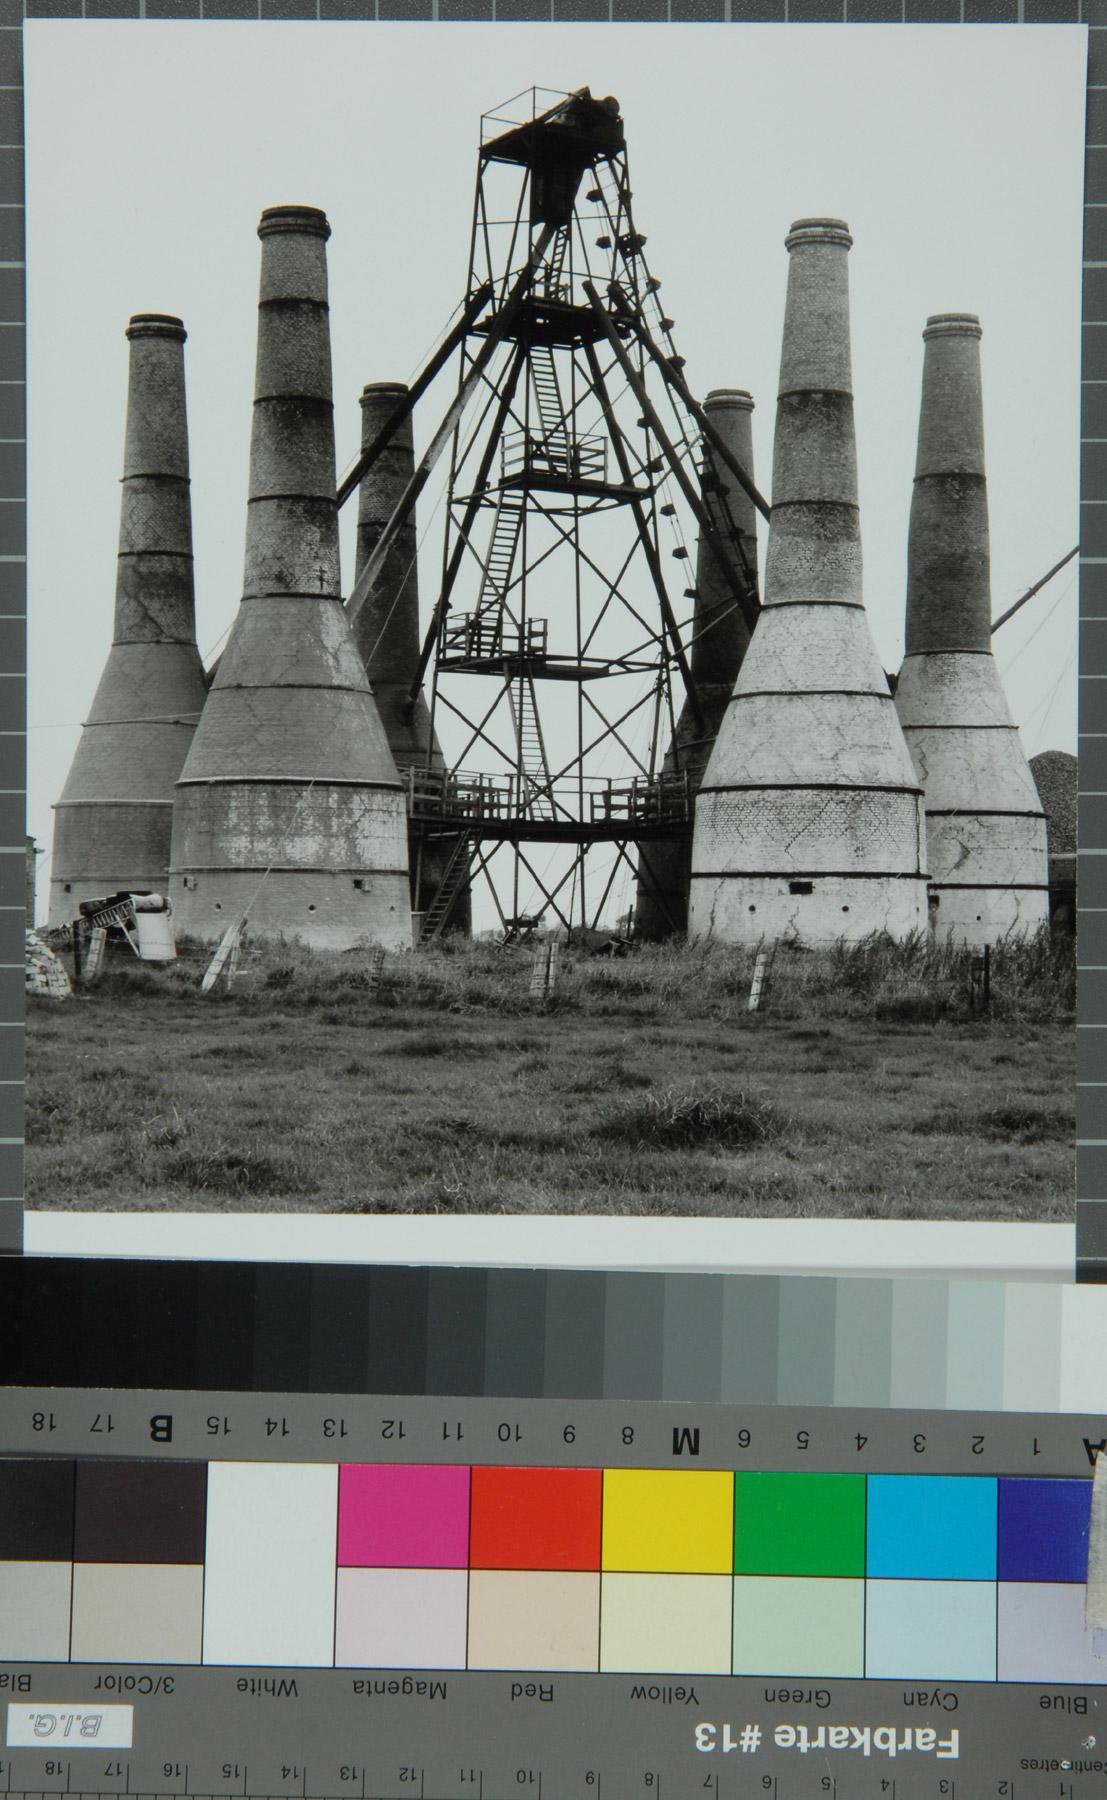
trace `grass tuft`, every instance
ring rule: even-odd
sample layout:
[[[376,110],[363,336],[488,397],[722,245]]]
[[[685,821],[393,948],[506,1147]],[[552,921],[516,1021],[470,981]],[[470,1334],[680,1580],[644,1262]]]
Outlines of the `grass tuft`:
[[[648,1095],[643,1101],[612,1112],[597,1128],[598,1134],[622,1141],[665,1149],[684,1148],[709,1148],[746,1149],[780,1137],[787,1125],[774,1107],[743,1092],[728,1094],[717,1088],[681,1091],[671,1086],[662,1093]]]
[[[225,1147],[202,1148],[194,1147],[176,1151],[165,1159],[166,1177],[196,1192],[236,1196],[282,1197],[290,1192],[303,1191],[303,1173],[285,1157],[271,1157],[258,1152],[233,1150]],[[312,1182],[307,1191],[316,1191],[316,1184]]]

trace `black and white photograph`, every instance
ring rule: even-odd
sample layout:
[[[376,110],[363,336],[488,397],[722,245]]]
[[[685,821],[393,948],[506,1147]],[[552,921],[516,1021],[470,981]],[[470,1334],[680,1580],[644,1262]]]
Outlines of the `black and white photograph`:
[[[40,1211],[590,1216],[1067,1223],[1073,1219],[1076,847],[1076,626],[1081,204],[1086,33],[1081,27],[350,25],[32,20],[27,25],[29,646],[27,1207]]]

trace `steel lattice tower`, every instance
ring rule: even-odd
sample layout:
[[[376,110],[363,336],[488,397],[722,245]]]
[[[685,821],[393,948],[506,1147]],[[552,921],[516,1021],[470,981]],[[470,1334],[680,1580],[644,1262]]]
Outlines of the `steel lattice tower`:
[[[439,435],[448,434],[449,469],[441,580],[411,690],[412,703],[426,678],[434,731],[447,765],[410,771],[413,856],[436,874],[416,889],[424,943],[446,924],[456,898],[479,872],[487,877],[502,923],[510,933],[528,913],[572,925],[598,921],[621,866],[636,874],[637,844],[689,835],[692,820],[688,779],[677,759],[662,767],[682,706],[699,707],[690,666],[695,589],[683,521],[690,512],[749,624],[757,614],[756,582],[723,487],[703,465],[703,435],[718,450],[712,426],[689,393],[633,212],[623,125],[617,101],[532,89],[483,118],[457,393]],[[604,845],[608,868],[599,878],[588,870],[589,853]]]

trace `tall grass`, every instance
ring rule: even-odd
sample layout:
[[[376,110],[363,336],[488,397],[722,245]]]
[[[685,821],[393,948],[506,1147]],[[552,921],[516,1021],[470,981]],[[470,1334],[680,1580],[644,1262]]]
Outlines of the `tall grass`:
[[[714,945],[643,945],[615,962],[564,948],[555,992],[544,1001],[529,996],[531,953],[457,941],[417,954],[387,956],[378,980],[369,953],[315,954],[293,943],[248,947],[242,983],[204,997],[198,986],[211,952],[185,944],[180,962],[161,969],[116,957],[98,985],[71,1002],[29,999],[28,1194],[33,1205],[477,1212],[1061,1218],[1072,1216],[1073,945],[1043,936],[992,953],[990,1013],[978,1012],[969,953],[883,939],[818,952],[778,947],[758,1014],[747,1009],[755,952]]]
[[[229,999],[249,1013],[353,1007],[397,1012],[414,1027],[415,1015],[431,1013],[573,1013],[724,1018],[745,1015],[757,951],[719,945],[641,944],[623,959],[592,958],[568,948],[561,953],[556,991],[539,1003],[529,995],[530,955],[525,947],[506,952],[493,944],[455,938],[424,952],[387,956],[379,980],[369,969],[369,954],[312,952],[295,943],[249,945],[242,984],[201,999],[197,985],[207,954],[185,943],[181,961],[162,970],[117,958],[89,999],[153,993],[202,1006]],[[861,942],[811,950],[781,944],[774,952],[761,1011],[814,1026],[823,1021],[855,1019],[907,1025],[941,1021],[967,1023],[980,1017],[980,996],[972,978],[973,952],[914,937],[902,943],[878,934]],[[1069,1020],[1075,1011],[1075,941],[1043,931],[992,948],[990,1016],[1023,1023]]]

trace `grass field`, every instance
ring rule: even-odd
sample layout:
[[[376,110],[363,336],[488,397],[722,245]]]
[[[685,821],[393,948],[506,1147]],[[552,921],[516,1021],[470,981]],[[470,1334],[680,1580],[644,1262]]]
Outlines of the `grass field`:
[[[98,986],[70,1002],[29,999],[28,1205],[38,1208],[593,1213],[1067,1220],[1072,1218],[1074,1045],[1072,942],[1042,939],[993,952],[991,1010],[976,1010],[967,956],[879,942],[829,953],[778,952],[761,1012],[747,1012],[753,958],[747,952],[644,946],[616,962],[564,951],[553,998],[529,997],[531,953],[473,944],[388,959],[374,988],[365,955],[323,956],[280,945],[257,953],[237,991],[201,997],[196,959],[162,970],[116,961]]]

